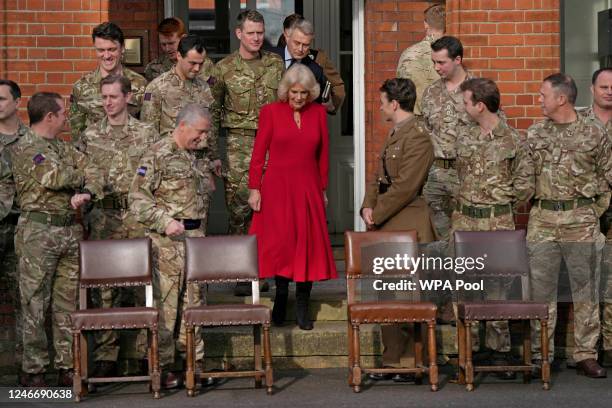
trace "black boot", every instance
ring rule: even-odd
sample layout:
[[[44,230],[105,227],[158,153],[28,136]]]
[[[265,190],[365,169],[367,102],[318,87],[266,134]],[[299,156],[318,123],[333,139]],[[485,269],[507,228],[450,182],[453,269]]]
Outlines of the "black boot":
[[[272,312],[272,321],[275,326],[282,326],[285,320],[288,296],[289,284],[290,280],[284,277],[276,276],[275,279],[276,288],[274,304]]]
[[[310,297],[312,286],[312,282],[296,282],[296,317],[298,325],[302,330],[313,330],[313,323],[309,320],[308,315],[308,309]]]

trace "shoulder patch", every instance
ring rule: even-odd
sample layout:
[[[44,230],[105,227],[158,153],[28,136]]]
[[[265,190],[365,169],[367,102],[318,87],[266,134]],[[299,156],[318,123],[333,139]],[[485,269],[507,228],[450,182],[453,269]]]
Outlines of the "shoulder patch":
[[[44,162],[46,158],[45,157],[43,154],[39,153],[33,157],[33,162],[37,165],[38,165]]]
[[[146,175],[147,167],[145,166],[140,166],[137,170],[137,175],[141,176],[145,176]]]
[[[144,95],[144,99],[145,101],[149,101],[151,100],[151,96],[152,94],[150,92],[146,92]]]

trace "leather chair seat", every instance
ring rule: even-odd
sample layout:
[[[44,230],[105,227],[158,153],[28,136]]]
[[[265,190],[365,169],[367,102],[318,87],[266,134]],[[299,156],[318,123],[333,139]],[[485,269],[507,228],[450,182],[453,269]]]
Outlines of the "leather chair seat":
[[[433,303],[427,302],[384,301],[380,302],[366,302],[350,304],[348,310],[350,321],[354,323],[390,323],[435,321],[437,308]]]
[[[134,329],[152,327],[157,327],[158,317],[159,312],[156,308],[142,307],[121,307],[119,308],[102,308],[78,310],[71,314],[72,326],[74,330],[95,330],[118,329]]]
[[[460,319],[467,320],[510,320],[515,319],[519,320],[528,319],[548,319],[548,306],[544,303],[517,301],[501,301],[469,302],[458,304],[458,314]]]
[[[264,305],[242,304],[222,304],[218,305],[205,305],[189,308],[185,310],[184,314],[185,324],[193,326],[223,326],[244,325],[269,324],[271,319],[270,309]]]

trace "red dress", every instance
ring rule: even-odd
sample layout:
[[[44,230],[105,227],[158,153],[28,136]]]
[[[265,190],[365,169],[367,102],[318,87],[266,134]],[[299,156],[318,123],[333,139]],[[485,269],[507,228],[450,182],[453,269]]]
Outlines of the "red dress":
[[[263,106],[260,112],[259,123],[249,170],[249,188],[261,190],[261,206],[259,212],[254,212],[249,233],[257,235],[260,277],[269,278],[279,275],[298,282],[323,280],[336,278],[337,274],[328,235],[323,195],[328,183],[328,159],[329,145],[326,112],[321,105],[314,103],[307,104],[301,111],[301,130],[294,122],[292,109],[287,102],[277,102]],[[264,176],[263,169],[268,151],[268,159]]]

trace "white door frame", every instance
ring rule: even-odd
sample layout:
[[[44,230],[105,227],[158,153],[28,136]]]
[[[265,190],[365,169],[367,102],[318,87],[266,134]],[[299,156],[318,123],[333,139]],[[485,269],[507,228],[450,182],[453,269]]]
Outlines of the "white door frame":
[[[366,167],[365,154],[365,45],[365,21],[364,0],[353,0],[353,74],[354,106],[354,187],[354,229],[357,231],[365,231],[365,225],[360,216],[360,211],[361,205],[365,192],[365,171]]]

